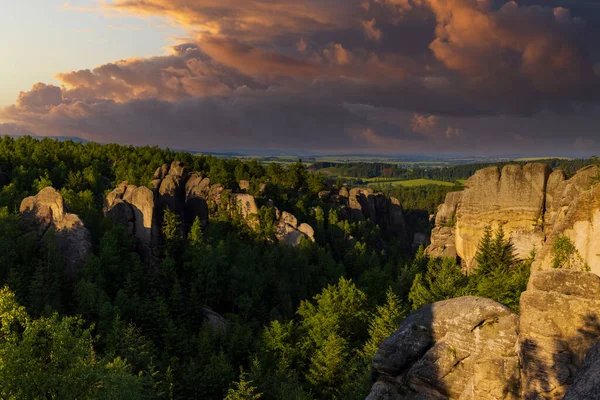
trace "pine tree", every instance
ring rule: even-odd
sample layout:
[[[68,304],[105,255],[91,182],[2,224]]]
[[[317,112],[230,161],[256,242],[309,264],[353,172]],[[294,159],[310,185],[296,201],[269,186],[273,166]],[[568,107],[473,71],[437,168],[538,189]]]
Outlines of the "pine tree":
[[[373,316],[369,325],[369,338],[362,350],[362,354],[364,358],[370,360],[375,354],[380,344],[388,337],[399,327],[401,319],[406,315],[405,310],[402,306],[399,299],[389,287],[386,294],[386,301],[384,305],[378,306],[376,314]]]
[[[251,380],[248,380],[248,375],[241,369],[239,380],[236,382],[234,382],[234,388],[230,388],[227,393],[225,400],[257,400],[261,398],[262,394],[258,393]]]

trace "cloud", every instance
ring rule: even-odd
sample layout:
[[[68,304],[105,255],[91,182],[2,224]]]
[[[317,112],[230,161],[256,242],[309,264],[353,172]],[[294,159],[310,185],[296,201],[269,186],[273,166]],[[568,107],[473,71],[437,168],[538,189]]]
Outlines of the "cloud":
[[[411,129],[415,132],[423,132],[421,133],[431,132],[437,126],[438,122],[438,118],[434,115],[427,116],[423,115],[415,114],[411,122]]]
[[[379,41],[382,37],[383,35],[382,31],[375,26],[376,24],[376,19],[374,18],[369,21],[364,21],[363,20],[362,25],[365,31],[365,34],[367,38],[375,41]]]
[[[600,10],[581,0],[523,0],[519,3],[503,0],[276,0],[111,0],[100,11],[104,13],[167,17],[170,23],[187,28],[190,39],[172,47],[167,55],[110,62],[95,68],[58,73],[60,87],[41,83],[20,94],[15,104],[0,111],[0,119],[13,122],[32,132],[82,136],[91,140],[157,144],[175,147],[222,148],[229,146],[334,149],[371,149],[375,151],[464,151],[468,149],[512,149],[520,136],[520,146],[576,146],[560,136],[559,127],[584,141],[594,136],[600,89],[600,44],[595,39],[600,32]]]

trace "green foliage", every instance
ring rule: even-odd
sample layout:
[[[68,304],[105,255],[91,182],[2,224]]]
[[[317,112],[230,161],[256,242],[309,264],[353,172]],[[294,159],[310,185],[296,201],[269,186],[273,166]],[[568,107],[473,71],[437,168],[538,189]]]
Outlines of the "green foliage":
[[[322,175],[310,173],[301,160],[286,166],[179,153],[167,149],[44,140],[0,138],[0,171],[9,175],[10,183],[0,188],[0,285],[9,284],[13,303],[0,318],[14,318],[15,324],[0,324],[10,340],[0,341],[0,382],[0,393],[6,398],[121,398],[194,399],[255,398],[308,400],[318,398],[363,399],[369,391],[370,359],[383,339],[395,330],[408,309],[462,294],[474,294],[492,297],[515,309],[529,273],[529,260],[517,261],[505,239],[490,236],[481,253],[481,267],[467,278],[454,260],[430,260],[420,248],[412,258],[407,250],[408,244],[369,221],[350,221],[343,210],[319,199],[317,193],[331,185]],[[140,260],[140,246],[126,228],[103,217],[102,206],[107,192],[122,181],[148,186],[156,168],[177,158],[193,170],[225,186],[224,201],[242,179],[250,182],[248,191],[264,206],[269,200],[315,228],[316,243],[306,241],[296,248],[280,245],[275,238],[274,208],[262,206],[253,230],[224,208],[204,227],[199,219],[180,221],[181,216],[170,210],[165,210],[162,251],[147,264]],[[40,242],[38,232],[17,214],[21,200],[50,184],[61,192],[70,210],[78,214],[92,233],[93,255],[74,273],[65,273],[64,262],[50,230]],[[429,216],[452,187],[393,188],[387,191],[402,200],[410,233],[430,230]],[[390,177],[397,173],[387,167],[378,171]],[[430,171],[411,171],[425,179]],[[56,351],[56,363],[48,358],[48,351]],[[236,376],[241,367],[250,372]],[[38,392],[41,384],[48,392]]]
[[[259,393],[256,393],[256,388],[252,386],[252,381],[248,380],[248,376],[242,369],[240,374],[239,381],[234,383],[234,388],[230,388],[225,396],[225,400],[258,400],[263,396]]]
[[[408,297],[414,310],[436,301],[467,295],[485,297],[498,301],[518,313],[520,295],[526,288],[534,253],[527,260],[518,260],[515,254],[515,249],[509,238],[505,238],[504,230],[500,227],[494,236],[491,229],[487,228],[479,244],[475,259],[477,267],[471,275],[466,276],[455,259],[430,259],[427,264],[427,269],[425,273],[420,273],[416,275]]]
[[[553,245],[553,254],[552,267],[559,269],[566,269],[582,271],[590,271],[590,267],[583,259],[573,242],[565,235],[562,235],[558,237]]]
[[[406,315],[406,311],[402,305],[398,296],[389,288],[386,293],[386,302],[382,306],[378,306],[375,315],[372,316],[369,325],[369,338],[362,350],[363,357],[369,362],[376,353],[379,345],[395,331],[399,326],[401,321]]]
[[[118,357],[112,360],[98,359],[93,349],[93,340],[90,329],[83,328],[83,321],[76,317],[59,318],[57,314],[36,319],[31,318],[17,302],[14,294],[6,287],[0,290],[0,376],[0,396],[4,399],[39,399],[43,398],[84,399],[110,398],[115,399],[143,399],[147,390],[147,382],[144,377],[133,375],[128,364]]]
[[[447,258],[442,259],[430,259],[427,264],[427,268],[424,274],[418,273],[415,278],[408,297],[412,305],[412,309],[415,310],[434,302],[461,296],[466,294],[465,289],[468,283],[468,278],[462,271],[455,259]]]

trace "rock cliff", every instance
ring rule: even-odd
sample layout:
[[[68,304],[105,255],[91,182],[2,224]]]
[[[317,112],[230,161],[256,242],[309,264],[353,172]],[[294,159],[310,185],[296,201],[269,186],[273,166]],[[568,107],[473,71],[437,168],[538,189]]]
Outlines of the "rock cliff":
[[[106,197],[104,208],[105,215],[126,226],[128,231],[136,237],[142,257],[148,262],[157,256],[161,240],[161,230],[164,212],[168,209],[178,214],[183,223],[182,233],[186,232],[197,217],[204,226],[220,210],[225,210],[230,213],[236,213],[253,228],[258,226],[259,200],[246,192],[249,186],[248,182],[241,182],[239,186],[242,193],[233,193],[220,184],[211,184],[210,179],[195,172],[190,172],[180,161],[175,161],[170,165],[165,164],[157,169],[151,182],[152,189],[145,187],[139,187],[123,182]],[[286,212],[281,213],[272,205],[275,210],[276,237],[280,242],[295,246],[304,238],[314,241],[314,229],[307,224],[299,224],[294,216]],[[264,185],[259,188],[264,192]]]
[[[535,269],[552,267],[554,255],[554,245],[559,238],[566,236],[574,245],[584,264],[588,265],[593,272],[600,273],[600,223],[600,186],[594,184],[599,172],[596,166],[585,167],[568,180],[562,171],[551,171],[545,164],[533,163],[524,166],[508,165],[502,168],[492,167],[480,170],[466,182],[464,191],[449,193],[444,203],[439,207],[431,237],[431,244],[426,251],[433,256],[460,257],[468,273],[476,267],[474,260],[478,245],[487,226],[495,230],[501,225],[512,241],[519,257],[524,258],[536,249]]]
[[[46,187],[40,191],[37,195],[25,198],[20,205],[20,212],[24,219],[29,220],[37,225],[40,238],[44,239],[49,231],[53,231],[57,246],[60,253],[64,257],[66,272],[72,273],[79,263],[86,261],[91,252],[91,244],[90,233],[78,216],[68,212],[62,196],[53,187]]]
[[[402,323],[399,329],[382,343],[372,363],[373,388],[367,399],[408,400],[446,399],[450,400],[507,399],[541,400],[546,399],[597,399],[597,379],[600,375],[600,277],[592,273],[563,270],[547,270],[534,273],[525,292],[521,296],[521,315],[517,316],[501,305],[491,300],[473,297],[463,297],[431,304],[409,315]]]

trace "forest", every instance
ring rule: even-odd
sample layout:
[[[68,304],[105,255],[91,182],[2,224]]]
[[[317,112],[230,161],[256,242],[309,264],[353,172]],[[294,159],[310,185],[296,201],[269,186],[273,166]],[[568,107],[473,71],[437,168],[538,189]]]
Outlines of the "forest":
[[[517,311],[519,296],[527,284],[531,259],[517,260],[513,246],[501,230],[486,232],[476,255],[478,270],[466,277],[456,259],[429,259],[421,247],[415,250],[407,239],[384,231],[371,221],[351,221],[320,199],[318,193],[337,184],[310,170],[300,161],[286,166],[194,155],[155,147],[140,147],[2,137],[0,141],[0,363],[0,399],[364,399],[370,388],[370,362],[380,344],[411,311],[438,300],[471,294],[494,299]],[[243,180],[248,180],[251,193],[264,183],[267,197],[281,208],[315,227],[315,242],[304,240],[297,248],[272,242],[273,228],[261,207],[258,228],[251,229],[233,214],[218,213],[205,228],[197,221],[183,234],[177,216],[166,211],[158,265],[149,268],[136,251],[134,239],[123,227],[102,216],[105,195],[123,181],[138,185],[149,185],[156,168],[179,159],[191,169],[232,190]],[[70,211],[80,216],[91,233],[93,254],[72,273],[65,273],[64,260],[50,236],[40,240],[19,214],[20,201],[50,185],[61,193]],[[446,187],[390,188],[403,204],[409,233],[430,231],[429,218],[450,188]],[[435,170],[435,179],[467,178],[474,165]],[[223,317],[224,323],[212,323],[204,317],[207,308]],[[575,161],[564,168],[574,168]]]
[[[450,182],[454,182],[467,179],[474,174],[477,170],[491,166],[504,166],[510,162],[484,163],[477,163],[465,164],[443,167],[431,166],[427,167],[419,166],[414,166],[410,167],[399,164],[383,163],[368,163],[352,162],[346,163],[324,162],[316,162],[309,167],[312,172],[318,172],[325,169],[333,169],[336,177],[347,178],[394,178],[400,180],[427,179]],[[564,171],[568,175],[574,174],[579,169],[596,161],[593,158],[589,159],[562,159],[554,158],[552,159],[536,159],[535,162],[540,162],[548,164],[552,168],[558,168]],[[529,161],[512,161],[509,163],[524,165]]]

